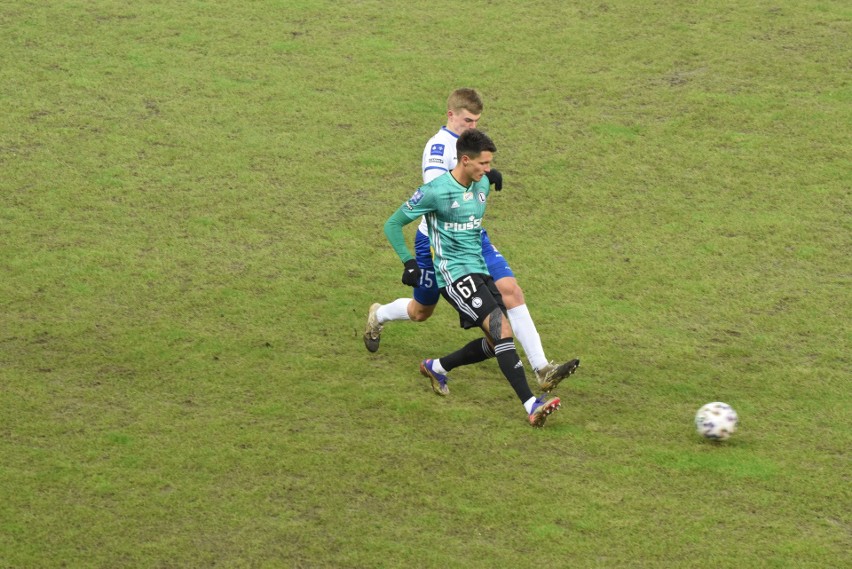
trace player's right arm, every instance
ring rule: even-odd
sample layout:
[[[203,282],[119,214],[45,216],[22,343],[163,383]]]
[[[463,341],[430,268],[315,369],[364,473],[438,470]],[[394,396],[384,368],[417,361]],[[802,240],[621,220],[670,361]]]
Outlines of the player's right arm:
[[[434,210],[434,191],[429,190],[426,186],[422,186],[414,192],[410,198],[399,207],[395,213],[389,217],[384,226],[385,235],[393,248],[404,263],[414,258],[406,244],[402,228],[416,219]]]
[[[414,257],[406,244],[402,230],[404,226],[434,209],[432,205],[432,192],[424,191],[425,187],[421,187],[387,220],[384,226],[385,235],[404,265],[402,283],[414,287],[419,286],[421,271]]]
[[[393,248],[403,263],[415,259],[408,247],[402,230],[404,226],[413,221],[402,209],[398,209],[395,213],[390,216],[384,225],[384,231],[387,238]]]

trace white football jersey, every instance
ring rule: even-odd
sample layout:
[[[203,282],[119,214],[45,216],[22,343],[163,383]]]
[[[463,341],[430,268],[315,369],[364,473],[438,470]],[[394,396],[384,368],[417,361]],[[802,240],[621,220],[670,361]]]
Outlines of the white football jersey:
[[[459,136],[443,126],[433,137],[428,140],[423,151],[422,166],[423,184],[428,183],[439,176],[453,169],[457,162],[456,143]],[[428,229],[424,216],[418,228],[424,235],[428,235]]]

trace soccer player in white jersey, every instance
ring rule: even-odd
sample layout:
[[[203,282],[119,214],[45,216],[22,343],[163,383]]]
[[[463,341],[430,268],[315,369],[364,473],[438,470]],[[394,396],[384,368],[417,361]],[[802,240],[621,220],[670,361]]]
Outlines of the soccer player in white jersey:
[[[534,371],[540,387],[549,393],[563,379],[573,373],[579,365],[579,360],[573,359],[562,364],[556,364],[547,360],[539,335],[525,302],[524,294],[506,260],[491,243],[487,233],[483,228],[481,235],[483,256],[506,306],[510,323]],[[417,263],[421,271],[421,284],[414,289],[413,298],[401,298],[385,305],[374,303],[369,310],[366,330],[363,339],[368,350],[374,352],[378,350],[382,330],[385,323],[396,320],[422,322],[431,316],[440,297],[436,282],[425,218],[420,223],[415,239]],[[457,164],[456,143],[461,133],[477,126],[484,106],[478,92],[473,89],[461,88],[451,92],[447,102],[447,123],[425,144],[422,160],[423,182],[427,183],[454,168]],[[487,174],[496,191],[502,190],[502,175],[492,167]]]

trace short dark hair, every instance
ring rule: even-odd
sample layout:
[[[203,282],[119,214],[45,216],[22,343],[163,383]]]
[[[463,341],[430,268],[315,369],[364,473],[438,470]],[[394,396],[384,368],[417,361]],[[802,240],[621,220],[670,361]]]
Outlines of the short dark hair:
[[[496,152],[496,146],[492,140],[483,132],[477,129],[469,129],[462,132],[457,141],[456,148],[458,157],[465,155],[471,158],[477,157],[484,151]]]

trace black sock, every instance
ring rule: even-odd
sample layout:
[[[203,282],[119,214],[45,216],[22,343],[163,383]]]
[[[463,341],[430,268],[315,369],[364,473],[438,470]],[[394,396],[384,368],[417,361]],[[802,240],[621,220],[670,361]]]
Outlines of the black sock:
[[[471,342],[455,352],[446,356],[440,358],[440,365],[448,372],[457,367],[480,362],[495,356],[486,340],[483,338]]]
[[[525,373],[512,338],[507,338],[496,341],[494,350],[501,370],[515,391],[522,403],[524,403],[534,396],[527,382]]]

